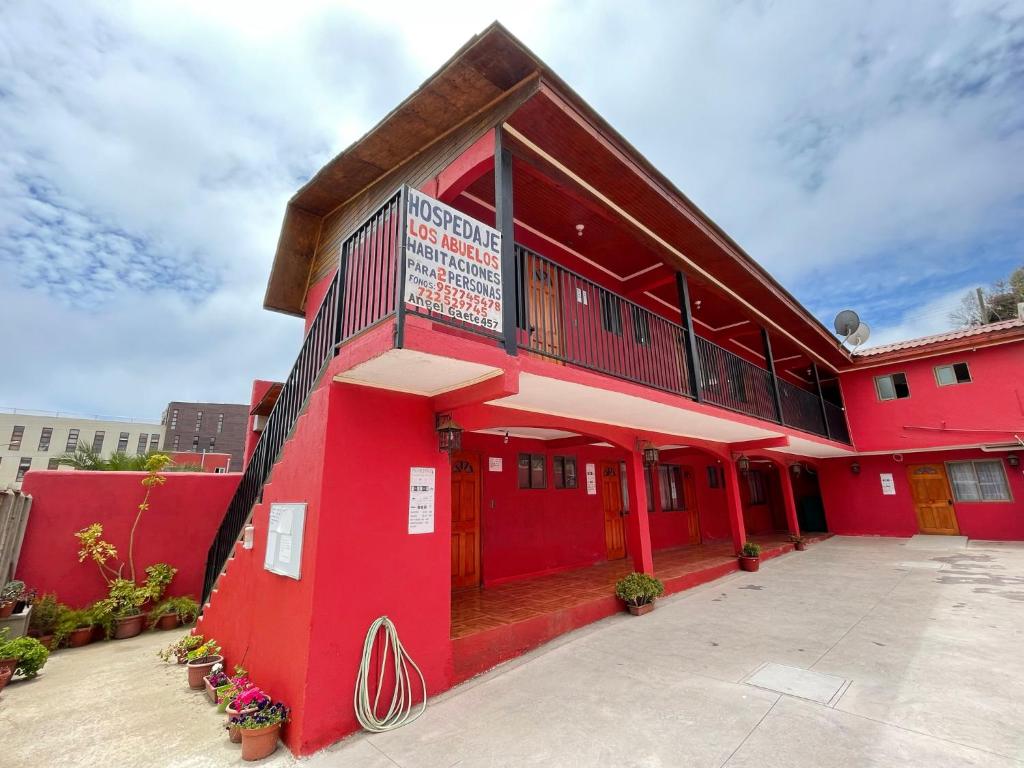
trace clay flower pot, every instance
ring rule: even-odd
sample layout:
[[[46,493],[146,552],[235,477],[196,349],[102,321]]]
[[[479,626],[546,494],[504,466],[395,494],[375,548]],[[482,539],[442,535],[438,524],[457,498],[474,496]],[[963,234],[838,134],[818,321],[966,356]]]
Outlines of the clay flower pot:
[[[46,649],[50,651],[54,650],[54,634],[47,634],[38,636],[38,640]]]
[[[243,760],[250,761],[260,760],[272,754],[277,748],[281,723],[274,724],[254,729],[240,729],[242,746],[241,755]]]
[[[655,604],[652,602],[640,605],[627,604],[628,611],[635,616],[642,616],[654,610]]]
[[[180,622],[177,614],[175,613],[161,615],[156,623],[156,628],[160,630],[172,630],[178,627]]]
[[[19,660],[13,657],[7,658],[0,659],[0,674],[5,670],[9,671],[12,677]]]
[[[739,556],[739,566],[741,570],[749,572],[756,572],[759,570],[760,558],[758,557]]]
[[[796,551],[805,551],[807,546],[805,541],[798,541],[794,543]]]
[[[231,718],[238,716],[243,716],[255,713],[258,708],[254,706],[246,708],[240,711],[233,709],[230,705],[225,709],[228,716],[228,723],[227,727],[229,739],[232,743],[240,743],[242,739],[241,729],[235,726],[230,723]]]
[[[7,618],[11,616],[13,612],[15,605],[13,601],[6,602],[0,603],[0,619]]]
[[[205,687],[205,683],[204,678],[210,674],[214,665],[219,663],[223,663],[224,657],[219,655],[201,657],[187,663],[188,679],[189,688],[200,690]]]
[[[210,675],[208,675],[203,678],[206,694],[207,696],[213,704],[219,704],[219,696],[218,689],[211,684],[210,679]]]
[[[81,647],[90,643],[93,638],[93,627],[85,627],[76,629],[68,635],[67,643],[68,647],[73,648]]]
[[[13,671],[8,669],[5,667],[0,669],[0,690],[1,692],[13,676]]]
[[[125,639],[137,636],[142,632],[145,618],[144,614],[139,614],[118,619],[113,637],[115,639]]]

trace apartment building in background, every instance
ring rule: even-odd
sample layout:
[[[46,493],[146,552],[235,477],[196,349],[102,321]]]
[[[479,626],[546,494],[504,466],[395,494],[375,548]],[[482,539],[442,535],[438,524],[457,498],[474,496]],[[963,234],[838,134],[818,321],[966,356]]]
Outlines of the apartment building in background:
[[[110,417],[89,417],[62,413],[19,409],[2,409],[0,413],[0,488],[20,488],[25,473],[32,469],[56,469],[58,457],[81,446],[87,446],[105,458],[117,451],[131,455],[159,449],[162,441],[163,427],[156,422]]]
[[[169,452],[210,453],[231,453],[230,471],[241,471],[243,467],[243,449],[249,414],[249,405],[240,404],[174,402],[169,403],[162,417],[163,437],[162,450]]]

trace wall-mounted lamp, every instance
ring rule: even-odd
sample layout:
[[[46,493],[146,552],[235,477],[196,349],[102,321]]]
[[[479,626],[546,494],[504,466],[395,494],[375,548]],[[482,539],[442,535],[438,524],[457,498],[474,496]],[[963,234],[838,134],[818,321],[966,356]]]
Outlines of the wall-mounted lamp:
[[[439,437],[439,451],[452,453],[461,449],[461,443],[462,429],[455,423],[450,414],[438,414],[436,417],[435,427]]]
[[[798,478],[802,474],[803,468],[801,463],[797,462],[790,466],[790,471],[794,478]]]
[[[1009,454],[1006,458],[1008,465],[1013,468],[1016,468],[1020,466],[1020,461],[1019,457],[1015,454]]]
[[[750,467],[750,459],[745,455],[741,455],[736,461],[737,468],[741,473],[745,474],[749,471]]]
[[[584,232],[585,225],[581,223],[575,226],[575,227],[578,237],[582,237]]]
[[[855,475],[859,475],[861,470],[861,466],[858,462],[854,461],[850,466],[851,473]]]
[[[508,431],[505,431],[503,439],[503,443],[507,445],[508,444],[510,439]]]
[[[644,444],[643,451],[643,462],[646,467],[651,467],[657,464],[659,460],[659,449],[651,443],[648,442]]]

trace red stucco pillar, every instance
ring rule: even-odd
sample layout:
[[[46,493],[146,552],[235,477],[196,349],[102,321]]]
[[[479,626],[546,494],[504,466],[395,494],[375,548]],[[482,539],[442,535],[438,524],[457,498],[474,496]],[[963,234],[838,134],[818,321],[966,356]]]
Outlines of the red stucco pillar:
[[[791,535],[796,536],[800,535],[799,526],[795,502],[795,497],[793,489],[791,474],[787,465],[781,465],[778,472],[782,493],[784,507],[788,530]]]
[[[735,551],[738,555],[746,540],[746,534],[742,503],[739,484],[739,474],[734,461],[723,461],[726,489],[727,513]]]
[[[650,574],[654,573],[651,541],[649,523],[647,494],[644,467],[641,453],[634,449],[626,460],[630,511],[626,518],[626,533],[628,550],[632,554],[634,571]]]

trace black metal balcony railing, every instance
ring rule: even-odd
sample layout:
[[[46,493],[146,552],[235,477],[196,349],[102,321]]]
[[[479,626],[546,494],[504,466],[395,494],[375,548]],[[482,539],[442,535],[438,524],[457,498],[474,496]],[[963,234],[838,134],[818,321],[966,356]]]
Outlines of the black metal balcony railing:
[[[405,315],[414,314],[498,341],[498,334],[407,303],[400,296],[404,281],[403,245],[406,198],[400,189],[368,218],[342,243],[338,271],[320,306],[208,552],[203,599],[208,597],[278,458],[326,364],[344,342],[391,317],[396,317],[395,344],[402,346]],[[693,399],[685,328],[522,246],[516,245],[515,306],[518,335],[515,343],[524,350],[564,364],[576,366]],[[701,371],[699,385],[702,399],[717,406],[849,443],[847,426],[842,408],[777,377],[782,414],[776,413],[771,372],[697,335],[694,340]]]

